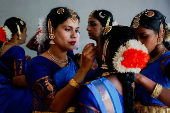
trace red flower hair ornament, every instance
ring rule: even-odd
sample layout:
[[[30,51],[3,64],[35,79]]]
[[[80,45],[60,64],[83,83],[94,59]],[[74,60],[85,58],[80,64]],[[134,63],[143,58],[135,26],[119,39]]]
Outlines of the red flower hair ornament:
[[[113,63],[114,67],[118,72],[123,73],[131,72],[134,73],[139,73],[145,66],[146,68],[146,65],[149,59],[150,59],[147,48],[139,41],[138,41],[134,39],[127,41],[124,47],[122,44],[118,49],[118,53],[117,51],[113,59]]]
[[[0,27],[0,41],[4,42],[10,40],[12,38],[12,34],[8,27],[6,26],[2,27]]]

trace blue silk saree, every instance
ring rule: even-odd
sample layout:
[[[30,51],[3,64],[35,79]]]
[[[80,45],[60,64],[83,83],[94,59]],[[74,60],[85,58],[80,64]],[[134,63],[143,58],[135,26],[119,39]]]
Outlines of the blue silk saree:
[[[68,84],[71,78],[73,78],[76,73],[78,69],[73,60],[68,56],[69,64],[69,65],[62,68],[59,66],[54,62],[42,56],[37,56],[30,60],[26,72],[26,79],[31,88],[32,92],[33,108],[34,111],[52,111],[50,108],[51,103],[56,93],[63,88]]]
[[[16,76],[23,75],[25,74],[26,62],[25,57],[25,53],[24,49],[18,46],[13,46],[4,53],[0,58],[0,113],[30,113],[31,111],[31,97],[30,90],[19,87],[16,86],[12,84],[12,78]]]
[[[123,100],[123,96],[119,94],[119,93],[113,84],[107,79],[103,77],[104,78],[96,79],[98,80],[93,80],[90,84],[86,84],[80,91],[78,99],[78,104],[76,108],[78,110],[75,112],[80,113],[124,113],[124,107]]]

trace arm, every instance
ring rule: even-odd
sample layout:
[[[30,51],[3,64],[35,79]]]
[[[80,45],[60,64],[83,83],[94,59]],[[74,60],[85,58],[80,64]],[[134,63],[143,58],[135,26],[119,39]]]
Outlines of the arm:
[[[19,87],[29,88],[29,86],[26,81],[25,78],[25,74],[24,76],[25,72],[25,62],[26,64],[25,59],[25,52],[23,48],[19,47],[16,49],[16,51],[14,57],[14,73],[15,77],[13,77],[12,81],[14,85],[15,85]]]
[[[77,93],[77,89],[72,86],[69,84],[68,83],[65,87],[56,93],[55,97],[52,102],[50,106],[50,108],[58,112],[63,112],[66,107],[73,98],[76,93]],[[82,57],[83,59],[81,67],[79,69],[73,78],[77,83],[81,84],[83,81],[86,74],[90,68],[92,64],[95,57],[96,57],[95,52],[94,44],[87,44],[84,49],[82,53]],[[59,103],[61,104],[58,104]]]
[[[136,79],[135,82],[140,84],[141,85],[148,91],[152,94],[153,90],[154,91],[156,84],[155,82],[141,74],[135,74]],[[169,107],[170,107],[170,90],[167,89],[163,87],[163,88],[158,98],[157,99],[161,101],[163,103]]]
[[[34,44],[35,40],[37,34],[35,34],[29,41],[26,46],[28,48],[32,50],[33,50],[37,51],[37,47],[36,46],[38,45]]]

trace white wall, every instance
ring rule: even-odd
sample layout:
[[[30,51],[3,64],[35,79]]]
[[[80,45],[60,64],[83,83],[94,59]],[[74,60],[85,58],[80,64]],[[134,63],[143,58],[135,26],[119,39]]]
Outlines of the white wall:
[[[61,6],[65,6],[77,12],[80,17],[80,31],[81,33],[79,50],[75,50],[74,53],[76,53],[81,52],[84,46],[88,43],[93,41],[89,39],[88,34],[86,30],[88,18],[90,12],[96,9],[105,9],[111,11],[113,15],[115,20],[117,20],[119,24],[129,26],[134,16],[142,11],[146,9],[154,9],[158,10],[164,14],[167,18],[166,17],[166,22],[170,23],[170,0],[0,0],[0,26],[3,26],[4,23],[7,18],[12,17],[18,17],[25,21],[26,22],[28,31],[27,32],[28,36],[26,42],[27,43],[32,36],[36,33],[38,23],[38,18],[44,16],[46,16],[52,8]],[[36,52],[32,51],[25,47],[26,44],[20,45],[25,49],[26,53],[33,57],[36,56]]]

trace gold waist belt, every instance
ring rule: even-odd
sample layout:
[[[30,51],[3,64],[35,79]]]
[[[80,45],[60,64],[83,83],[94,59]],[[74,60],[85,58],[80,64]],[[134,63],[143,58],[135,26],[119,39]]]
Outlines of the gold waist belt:
[[[152,106],[145,106],[141,105],[135,108],[136,113],[170,113],[170,108],[163,108]]]

